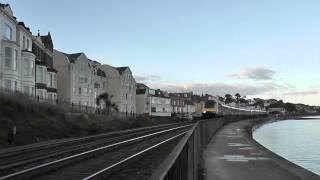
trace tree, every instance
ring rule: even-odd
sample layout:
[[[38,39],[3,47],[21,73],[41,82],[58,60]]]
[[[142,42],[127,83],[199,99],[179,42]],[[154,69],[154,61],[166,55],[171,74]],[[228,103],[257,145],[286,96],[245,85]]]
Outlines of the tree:
[[[243,98],[241,98],[240,97],[239,102],[243,104],[248,104],[249,102],[249,101]]]
[[[225,103],[228,104],[232,102],[233,102],[233,100],[232,95],[228,94],[226,94],[225,97]]]
[[[219,96],[218,97],[219,101],[224,102],[225,99],[223,97]]]
[[[236,93],[235,96],[237,102],[239,102],[239,100],[241,97],[242,96],[238,93]]]
[[[254,104],[255,107],[259,106],[260,108],[264,108],[264,101],[263,100],[258,98],[254,98],[255,103]]]
[[[295,104],[289,103],[285,103],[285,107],[286,111],[290,112],[293,113],[291,112],[296,112],[297,110]]]
[[[105,108],[107,111],[107,113],[110,113],[111,111],[111,109],[113,109],[117,112],[118,112],[118,108],[116,104],[111,102],[111,98],[113,98],[113,95],[109,96],[109,94],[107,93],[102,93],[104,94],[100,94],[96,99],[96,105],[99,106],[101,105],[101,101],[104,102]]]

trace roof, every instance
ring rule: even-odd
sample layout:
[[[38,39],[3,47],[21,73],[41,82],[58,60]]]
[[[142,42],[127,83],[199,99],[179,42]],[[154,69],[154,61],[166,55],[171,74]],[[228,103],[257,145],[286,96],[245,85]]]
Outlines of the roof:
[[[18,22],[18,25],[20,25],[30,33],[31,33],[30,28],[25,25],[24,22]]]
[[[62,53],[68,57],[71,63],[75,63],[76,60],[77,62],[78,57],[83,53],[74,53],[72,54]]]
[[[155,94],[151,96],[157,97],[166,98],[170,99],[170,97],[166,95],[165,94],[164,92],[159,89],[157,90],[155,90]]]
[[[121,75],[126,69],[130,68],[126,66],[127,67],[116,67],[116,68],[119,72]]]
[[[97,61],[92,59],[87,59],[90,61],[91,61],[93,66],[101,65],[101,63]]]
[[[97,75],[102,77],[106,77],[106,75],[104,71],[99,68],[97,70]]]
[[[138,89],[144,89],[149,88],[149,87],[142,83],[137,83],[136,85]]]
[[[136,89],[136,93],[137,95],[140,94],[145,94],[146,93],[146,89]]]
[[[50,32],[48,32],[48,35],[42,35],[40,36],[41,40],[45,47],[53,52],[53,43]],[[39,37],[39,34],[38,35]]]

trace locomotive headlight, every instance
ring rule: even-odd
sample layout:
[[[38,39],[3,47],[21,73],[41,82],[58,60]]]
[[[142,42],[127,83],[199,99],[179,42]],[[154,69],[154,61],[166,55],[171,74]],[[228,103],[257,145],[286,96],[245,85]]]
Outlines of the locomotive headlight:
[[[206,113],[206,111],[203,111],[203,113]]]

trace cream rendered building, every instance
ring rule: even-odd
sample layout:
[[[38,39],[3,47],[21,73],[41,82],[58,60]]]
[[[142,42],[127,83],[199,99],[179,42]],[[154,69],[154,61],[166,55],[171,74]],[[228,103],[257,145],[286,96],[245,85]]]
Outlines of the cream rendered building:
[[[136,84],[135,80],[132,75],[132,73],[129,67],[113,67],[109,65],[101,65],[100,68],[106,73],[107,81],[107,85],[106,90],[111,97],[112,95],[111,101],[117,105],[119,112],[133,114],[137,113],[136,112]]]
[[[107,86],[107,81],[106,74],[100,67],[101,65],[102,64],[94,60],[89,60],[92,68],[93,70],[93,89],[95,102],[99,95],[103,94],[107,92],[106,88]],[[100,99],[100,104],[99,108],[102,109],[106,108],[105,107],[105,103],[101,100]],[[96,105],[95,103],[95,107],[99,107]]]
[[[54,56],[53,54],[54,60],[54,68],[59,71],[58,76],[58,95],[59,101],[65,101],[63,102],[73,103],[74,105],[78,105],[91,107],[95,107],[94,86],[93,73],[93,69],[90,63],[92,63],[88,59],[84,53],[67,54],[54,50]]]

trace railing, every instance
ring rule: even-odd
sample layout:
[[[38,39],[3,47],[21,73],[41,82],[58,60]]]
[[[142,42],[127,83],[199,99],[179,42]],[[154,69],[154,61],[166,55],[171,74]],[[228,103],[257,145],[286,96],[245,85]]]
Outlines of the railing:
[[[182,138],[179,143],[154,173],[150,179],[155,180],[163,179],[166,180],[201,180],[202,178],[201,162],[202,156],[202,152],[205,147],[209,142],[214,133],[227,122],[223,119],[214,119],[216,120],[200,121],[194,124],[192,128],[187,135]]]
[[[203,169],[202,164],[202,153],[204,149],[207,145],[215,133],[222,127],[226,124],[233,122],[250,118],[250,119],[257,118],[265,118],[267,115],[241,115],[236,117],[222,118],[208,120],[204,120],[200,121],[193,125],[192,129],[182,138],[173,150],[156,170],[155,170],[150,179],[153,180],[201,180],[205,178]]]

